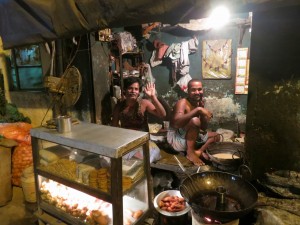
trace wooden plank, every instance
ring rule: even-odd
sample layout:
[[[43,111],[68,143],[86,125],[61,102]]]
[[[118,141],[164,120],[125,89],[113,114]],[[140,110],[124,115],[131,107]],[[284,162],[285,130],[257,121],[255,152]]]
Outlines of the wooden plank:
[[[177,155],[176,156],[183,165],[189,174],[197,172],[198,166],[193,165],[186,157],[176,152],[173,154],[170,152],[166,150],[161,149],[160,151],[161,159],[153,163],[150,164],[151,168],[155,168],[163,170],[170,171],[175,173],[184,174],[184,172],[183,172],[174,158],[173,155]]]

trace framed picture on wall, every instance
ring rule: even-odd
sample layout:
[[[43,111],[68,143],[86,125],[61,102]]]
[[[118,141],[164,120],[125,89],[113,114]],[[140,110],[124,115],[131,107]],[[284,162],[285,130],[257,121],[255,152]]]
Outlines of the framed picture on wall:
[[[202,43],[202,73],[203,79],[231,79],[231,63],[232,53],[231,44],[232,40],[230,39],[221,39],[219,40],[204,40]]]

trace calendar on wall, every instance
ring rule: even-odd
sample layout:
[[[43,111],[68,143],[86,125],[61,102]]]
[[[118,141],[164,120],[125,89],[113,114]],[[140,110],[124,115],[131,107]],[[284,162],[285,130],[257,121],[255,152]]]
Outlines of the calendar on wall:
[[[236,71],[235,91],[235,94],[248,94],[248,90],[249,74],[249,65],[248,52],[248,48],[238,48],[237,51]]]

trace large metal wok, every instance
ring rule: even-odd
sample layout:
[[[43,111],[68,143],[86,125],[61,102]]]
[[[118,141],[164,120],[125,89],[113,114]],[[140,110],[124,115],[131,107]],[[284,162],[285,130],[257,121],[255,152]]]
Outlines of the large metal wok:
[[[207,171],[205,172],[197,173],[193,174],[189,177],[185,178],[180,186],[180,190],[181,194],[191,207],[196,214],[202,218],[207,217],[222,222],[228,222],[242,217],[250,212],[255,207],[258,196],[257,191],[254,186],[239,176],[230,173],[218,171]]]

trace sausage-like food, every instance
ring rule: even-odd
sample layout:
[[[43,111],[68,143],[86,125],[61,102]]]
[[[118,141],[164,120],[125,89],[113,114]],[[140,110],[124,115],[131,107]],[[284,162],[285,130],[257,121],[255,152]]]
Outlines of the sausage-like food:
[[[143,210],[138,210],[133,213],[133,218],[137,219],[143,214]]]
[[[158,205],[160,208],[161,209],[170,212],[178,212],[184,210],[186,207],[186,203],[184,198],[176,196],[167,196],[165,197],[159,201]]]

